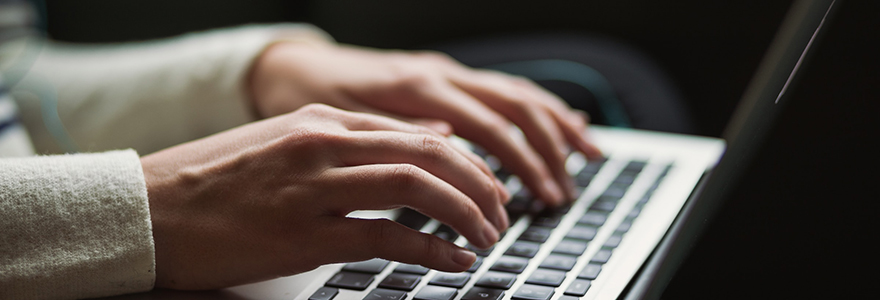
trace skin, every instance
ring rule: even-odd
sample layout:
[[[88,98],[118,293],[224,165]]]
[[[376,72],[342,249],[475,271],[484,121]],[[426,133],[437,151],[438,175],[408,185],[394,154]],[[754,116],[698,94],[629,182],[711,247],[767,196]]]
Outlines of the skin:
[[[386,51],[337,45],[318,46],[287,43],[281,43],[268,48],[255,65],[251,83],[256,110],[262,117],[273,116],[291,111],[309,103],[322,103],[347,110],[373,113],[405,120],[433,124],[432,128],[443,131],[445,121],[457,135],[481,145],[494,154],[540,198],[551,205],[559,205],[573,198],[573,182],[565,171],[564,162],[571,147],[582,152],[589,158],[601,157],[601,152],[586,139],[586,113],[574,111],[559,98],[526,79],[491,71],[471,69],[442,54],[431,52],[412,52]],[[522,130],[527,140],[518,139],[508,133],[514,123]]]
[[[450,272],[464,271],[476,260],[474,254],[453,244],[387,220],[362,220],[345,217],[352,211],[410,207],[451,226],[477,247],[490,248],[509,224],[503,205],[510,196],[479,157],[450,145],[444,137],[455,132],[492,152],[541,199],[554,206],[571,199],[572,184],[563,164],[571,147],[593,158],[602,154],[585,139],[586,116],[567,107],[561,100],[527,80],[498,73],[470,69],[437,53],[382,51],[334,45],[309,45],[281,43],[269,47],[255,62],[247,82],[256,112],[263,120],[146,156],[141,159],[148,190],[156,251],[156,287],[179,289],[213,289],[301,273],[329,263],[357,261],[378,257]],[[524,139],[508,133],[513,124],[522,129]]]
[[[498,240],[499,232],[508,226],[503,204],[509,196],[478,157],[451,146],[442,136],[428,128],[374,115],[343,111],[323,105],[310,104],[292,113],[243,126],[226,132],[164,150],[142,158],[150,201],[156,251],[156,286],[179,289],[212,289],[300,273],[328,263],[364,260],[376,257],[422,265],[440,270],[455,272],[466,270],[475,260],[474,254],[439,238],[412,230],[389,220],[360,220],[345,217],[352,211],[410,207],[448,224],[478,247],[489,247]]]

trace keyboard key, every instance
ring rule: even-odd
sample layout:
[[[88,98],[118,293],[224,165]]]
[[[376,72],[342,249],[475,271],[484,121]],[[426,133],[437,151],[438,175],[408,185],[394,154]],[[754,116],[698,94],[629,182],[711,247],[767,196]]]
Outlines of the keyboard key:
[[[540,265],[541,268],[553,269],[567,271],[571,270],[577,261],[577,257],[566,255],[554,254],[550,254]]]
[[[618,202],[619,201],[615,200],[610,200],[606,199],[604,200],[600,198],[595,202],[591,205],[589,209],[595,211],[605,212],[609,213],[615,209]]]
[[[613,252],[609,249],[600,249],[596,254],[591,260],[591,262],[596,263],[602,264],[607,263],[607,262],[610,258]]]
[[[409,228],[416,230],[420,230],[430,219],[430,218],[414,210],[405,207],[395,221]]]
[[[577,279],[566,289],[564,293],[565,295],[576,296],[580,297],[585,295],[591,285],[591,281],[582,279]]]
[[[619,233],[623,233],[628,232],[632,225],[632,222],[634,222],[630,219],[625,219],[618,227],[615,231]]]
[[[542,243],[548,239],[551,234],[551,229],[542,227],[533,226],[529,227],[520,235],[519,240],[529,241],[533,242]]]
[[[524,270],[528,263],[528,259],[519,257],[505,256],[501,256],[490,269],[491,270],[519,274]]]
[[[349,272],[342,271],[334,275],[326,284],[327,286],[334,287],[357,290],[364,290],[374,281],[374,276],[370,274],[359,273]]]
[[[531,203],[535,198],[533,194],[532,194],[528,188],[524,187],[514,193],[511,197],[514,199],[521,199],[525,200],[530,203],[529,207],[530,205],[531,207]]]
[[[578,278],[585,279],[593,280],[597,277],[601,270],[602,266],[603,265],[599,264],[590,263],[579,273]]]
[[[518,219],[528,211],[531,204],[531,200],[516,197],[512,197],[511,200],[505,207],[507,211],[510,222],[510,224],[514,224]]]
[[[458,291],[454,288],[444,287],[440,286],[428,285],[422,288],[414,297],[415,300],[452,300],[456,295],[457,297]]]
[[[502,182],[507,182],[507,181],[512,175],[513,174],[509,171],[503,168],[498,169],[500,170],[495,171],[495,176]]]
[[[493,289],[480,287],[472,287],[460,300],[501,300],[504,295],[504,290]]]
[[[525,284],[516,291],[512,297],[513,299],[526,300],[549,300],[553,296],[554,292],[554,288],[550,287],[529,284]]]
[[[529,277],[525,283],[531,284],[544,285],[548,286],[557,287],[562,284],[562,283],[565,278],[565,272],[553,270],[543,269],[536,269]]]
[[[579,174],[582,173],[593,174],[597,174],[601,168],[604,164],[606,160],[602,159],[598,159],[600,160],[594,160],[588,161],[588,162],[584,167]]]
[[[613,234],[603,245],[603,247],[614,248],[616,248],[620,243],[622,239],[622,235],[620,234]]]
[[[638,217],[641,212],[641,207],[637,206],[636,206],[628,213],[627,218],[629,218],[633,219],[637,217]]]
[[[539,250],[541,245],[537,243],[524,241],[517,241],[509,247],[505,253],[505,255],[524,257],[528,258],[532,258]]]
[[[475,246],[468,244],[465,248],[472,251],[478,256],[486,257],[489,256],[494,249],[494,245],[487,249],[480,249]]]
[[[484,158],[486,163],[490,170],[494,173],[498,172],[501,170],[502,166],[500,159],[495,156],[491,155],[486,155]]]
[[[606,190],[606,191],[601,195],[605,197],[618,198],[616,199],[622,198],[625,193],[629,187],[629,185],[626,185],[618,183],[612,183]]]
[[[516,280],[517,276],[514,274],[509,273],[493,272],[490,271],[485,273],[474,285],[477,286],[489,288],[493,288],[506,290],[510,288]]]
[[[329,287],[321,287],[307,299],[310,300],[331,300],[338,294],[338,290],[337,288]]]
[[[342,269],[344,271],[359,272],[361,273],[376,274],[380,273],[389,263],[389,261],[382,259],[372,259],[364,261],[351,263],[346,264]]]
[[[555,228],[559,223],[564,215],[564,214],[553,212],[555,213],[543,213],[540,215],[536,216],[531,225],[534,226],[539,226],[549,228]]]
[[[472,275],[469,273],[457,273],[437,272],[429,283],[429,284],[434,285],[446,286],[450,287],[461,288],[465,285]]]
[[[401,290],[408,291],[412,291],[415,287],[421,280],[421,276],[411,274],[397,273],[391,273],[385,278],[380,282],[379,287],[383,288]]]
[[[601,226],[606,222],[608,213],[597,211],[591,211],[586,212],[578,221],[579,224],[595,226]]]
[[[563,239],[563,240],[559,242],[552,252],[555,253],[572,255],[576,256],[580,256],[587,249],[588,243],[583,241]]]
[[[476,260],[466,272],[473,273],[480,267],[483,261],[483,257],[477,256],[476,255]]]
[[[593,239],[597,233],[597,229],[596,227],[580,225],[576,225],[570,230],[566,236],[566,238],[581,240],[589,241]]]
[[[428,273],[429,269],[425,267],[419,265],[407,264],[401,263],[396,267],[394,271],[397,272],[407,273],[411,274],[424,275]]]
[[[595,175],[595,173],[583,172],[582,172],[575,176],[574,181],[575,181],[575,185],[579,187],[588,187]]]
[[[625,172],[639,172],[644,168],[647,163],[646,161],[630,161],[624,169]]]
[[[634,180],[638,173],[635,173],[625,172],[618,175],[613,182],[622,184],[631,185],[634,181]]]
[[[386,289],[378,288],[371,291],[368,295],[364,297],[364,300],[406,300],[407,293],[403,291],[392,290]]]
[[[638,205],[644,205],[650,200],[651,196],[651,194],[646,194],[646,195],[639,199],[639,201],[635,204]],[[653,193],[652,189],[647,192],[652,193]]]
[[[444,240],[451,242],[453,242],[458,238],[459,234],[456,232],[450,227],[449,226],[444,224],[444,225],[439,226],[432,234]]]

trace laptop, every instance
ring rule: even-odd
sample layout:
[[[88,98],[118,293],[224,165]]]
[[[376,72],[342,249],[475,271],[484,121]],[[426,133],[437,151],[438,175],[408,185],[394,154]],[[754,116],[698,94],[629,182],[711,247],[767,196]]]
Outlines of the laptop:
[[[284,299],[307,300],[565,300],[590,299],[658,299],[705,224],[719,205],[726,191],[741,173],[786,100],[784,96],[804,58],[834,6],[835,0],[797,0],[791,7],[725,131],[723,139],[598,126],[591,126],[591,137],[607,157],[602,160],[588,160],[576,153],[567,158],[566,169],[577,183],[579,196],[573,204],[560,209],[547,209],[533,199],[517,178],[505,171],[490,154],[464,140],[452,139],[454,143],[471,150],[486,159],[514,197],[507,207],[512,224],[493,248],[486,250],[472,248],[478,255],[477,263],[464,273],[448,273],[382,259],[326,265],[302,274],[210,292],[190,293],[160,290],[122,297],[172,298]],[[446,239],[466,248],[469,242],[447,226],[411,210],[400,209],[388,211],[359,211],[349,217],[394,219],[406,226]]]

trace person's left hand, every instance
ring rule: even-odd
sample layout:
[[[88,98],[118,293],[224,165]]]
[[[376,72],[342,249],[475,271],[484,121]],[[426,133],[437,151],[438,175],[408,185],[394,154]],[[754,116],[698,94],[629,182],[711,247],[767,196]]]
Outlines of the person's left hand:
[[[327,44],[319,46],[290,43],[280,43],[269,47],[257,61],[251,71],[249,84],[257,113],[264,117],[279,115],[313,102],[325,103],[346,110],[374,113],[420,123],[448,135],[453,129],[457,135],[481,145],[500,159],[503,165],[521,178],[524,184],[540,198],[551,205],[558,205],[573,198],[573,183],[565,170],[564,163],[571,145],[591,158],[601,156],[599,150],[585,139],[587,115],[574,111],[558,98],[527,79],[491,71],[471,69],[441,54],[430,52],[385,51]],[[509,133],[514,124],[521,129],[528,141],[519,139]]]

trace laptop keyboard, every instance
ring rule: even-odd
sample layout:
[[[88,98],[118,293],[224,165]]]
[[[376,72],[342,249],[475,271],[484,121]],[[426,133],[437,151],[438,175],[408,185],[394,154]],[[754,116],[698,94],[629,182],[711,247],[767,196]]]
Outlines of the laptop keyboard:
[[[587,293],[597,278],[602,275],[603,267],[613,256],[640,212],[670,168],[665,166],[652,185],[639,198],[622,220],[609,226],[609,217],[617,211],[621,200],[646,166],[647,162],[636,160],[626,161],[598,160],[580,164],[577,170],[570,170],[580,193],[590,187],[608,162],[618,167],[603,173],[605,177],[612,176],[613,180],[603,180],[604,189],[586,206],[580,204],[581,211],[574,211],[572,206],[546,210],[519,182],[517,178],[497,167],[496,173],[513,193],[511,202],[506,206],[512,225],[518,222],[527,222],[527,226],[513,237],[511,232],[502,233],[502,241],[489,249],[478,249],[468,244],[452,229],[412,210],[404,209],[395,220],[407,227],[431,233],[447,241],[458,242],[477,254],[477,260],[468,271],[460,273],[449,273],[432,270],[424,267],[376,259],[346,264],[308,299],[313,300],[334,300],[341,290],[365,291],[365,300],[500,300],[508,295],[517,300],[548,300],[561,292],[560,300],[575,300]],[[560,226],[566,217],[573,214],[578,215],[577,222],[565,222],[565,226]]]

